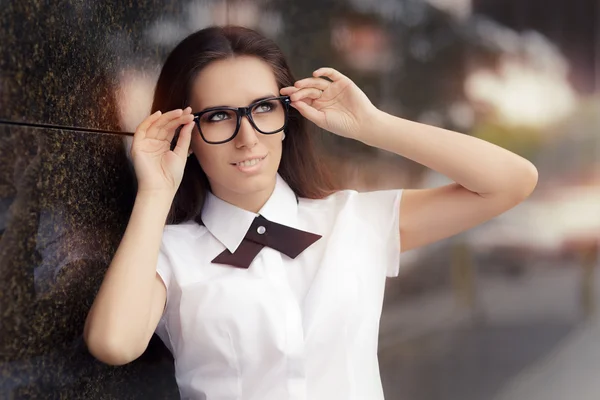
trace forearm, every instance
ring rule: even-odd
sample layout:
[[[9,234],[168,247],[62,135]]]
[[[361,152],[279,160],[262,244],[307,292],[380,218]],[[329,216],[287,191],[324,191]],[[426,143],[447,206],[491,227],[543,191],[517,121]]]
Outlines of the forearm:
[[[377,110],[369,119],[360,133],[360,140],[366,144],[392,152],[412,160],[446,176],[465,188],[482,196],[492,196],[498,193],[513,193],[518,196],[528,196],[537,182],[537,171],[529,161],[507,150],[486,141],[467,135],[399,118]]]

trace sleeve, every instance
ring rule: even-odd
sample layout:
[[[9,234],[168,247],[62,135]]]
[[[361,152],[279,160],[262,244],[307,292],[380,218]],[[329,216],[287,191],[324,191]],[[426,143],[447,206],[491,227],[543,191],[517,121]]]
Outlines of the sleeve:
[[[377,235],[377,242],[381,243],[380,251],[382,252],[383,261],[385,265],[385,272],[387,277],[397,277],[400,270],[400,253],[401,249],[400,232],[400,206],[403,190],[401,189],[394,189],[390,190],[381,190],[369,192],[358,193],[357,196],[360,209],[361,219],[371,227],[370,231]]]
[[[156,269],[157,274],[159,275],[163,282],[167,291],[167,298],[165,306],[165,310],[167,308],[169,300],[169,289],[171,280],[172,272],[171,264],[165,250],[164,234],[160,245],[157,264]]]
[[[164,231],[159,249],[156,271],[162,280],[166,288],[166,300],[162,315],[156,327],[155,332],[165,345],[171,352],[173,355],[173,349],[167,325],[167,316],[166,311],[169,306],[170,290],[171,279],[173,275],[173,271],[172,264],[169,258],[166,244],[165,243],[165,234]]]

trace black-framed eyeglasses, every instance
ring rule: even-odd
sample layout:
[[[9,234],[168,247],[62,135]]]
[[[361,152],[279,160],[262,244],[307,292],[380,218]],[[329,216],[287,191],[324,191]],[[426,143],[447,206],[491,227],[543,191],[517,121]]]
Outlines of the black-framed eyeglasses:
[[[212,107],[193,114],[196,125],[204,141],[210,144],[221,144],[230,141],[238,134],[241,123],[242,116],[246,116],[254,129],[263,134],[273,134],[282,131],[287,127],[289,108],[291,101],[289,96],[279,96],[259,100],[246,107]]]

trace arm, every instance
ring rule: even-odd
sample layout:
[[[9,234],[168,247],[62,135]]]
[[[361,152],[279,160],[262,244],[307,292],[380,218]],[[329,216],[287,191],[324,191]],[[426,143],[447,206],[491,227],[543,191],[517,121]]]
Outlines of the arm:
[[[469,229],[511,208],[529,196],[537,183],[537,170],[530,162],[504,149],[479,139],[447,130],[405,120],[385,113],[374,107],[367,97],[351,80],[332,68],[321,68],[313,72],[313,77],[295,82],[294,86],[281,88],[281,94],[290,96],[293,106],[305,117],[324,129],[339,135],[361,141],[366,144],[390,151],[410,159],[449,177],[456,183],[434,189],[406,190],[403,194],[400,209],[400,224],[401,248],[405,251],[425,245]],[[329,80],[321,79],[325,75]]]
[[[156,271],[159,249],[164,225],[171,202],[171,198],[167,196],[147,194],[137,196],[131,216],[123,238],[107,271],[101,286],[87,317],[84,329],[84,339],[91,354],[107,364],[118,365],[125,364],[139,357],[145,350],[162,314],[166,299],[166,289]]]
[[[123,238],[111,263],[88,315],[84,329],[84,339],[92,355],[108,364],[124,364],[134,360],[144,352],[163,312],[166,300],[166,289],[156,271],[161,240],[165,222],[174,197],[180,184],[183,174],[191,139],[191,131],[194,125],[190,106],[183,110],[173,110],[163,114],[157,112],[146,118],[138,127],[134,135],[131,153],[138,183],[138,191],[130,219]],[[183,125],[175,148],[170,150],[176,127]]]
[[[456,183],[437,188],[405,191],[401,202],[400,213],[401,249],[405,251],[435,242],[471,228],[513,207],[528,197],[534,189],[537,182],[537,170],[529,161],[494,144],[463,134],[398,118],[380,111],[375,111],[358,135],[364,143],[401,155],[445,175]]]

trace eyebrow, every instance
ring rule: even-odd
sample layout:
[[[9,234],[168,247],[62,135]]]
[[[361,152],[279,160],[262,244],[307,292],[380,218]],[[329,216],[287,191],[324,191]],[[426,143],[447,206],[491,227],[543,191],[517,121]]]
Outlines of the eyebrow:
[[[251,101],[249,104],[252,104],[269,98],[278,97],[280,97],[272,94],[267,94],[267,95],[257,98]],[[233,107],[234,108],[238,108],[228,105],[216,105],[212,106],[206,107],[199,111],[197,112],[202,112],[209,109],[217,108],[221,108],[225,107],[229,108]]]

